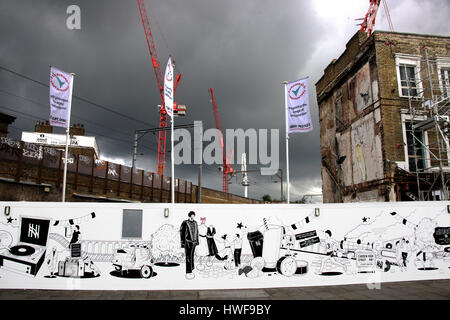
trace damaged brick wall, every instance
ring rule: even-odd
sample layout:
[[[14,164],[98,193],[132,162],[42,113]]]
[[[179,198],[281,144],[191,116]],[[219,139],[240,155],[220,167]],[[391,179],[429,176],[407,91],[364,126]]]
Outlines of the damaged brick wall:
[[[360,32],[356,33],[349,42],[345,52],[327,66],[322,77],[316,84],[316,88],[319,111],[321,147],[323,166],[322,170],[324,202],[377,201],[396,201],[394,178],[396,162],[405,161],[405,147],[401,113],[408,109],[408,99],[399,97],[395,53],[423,56],[425,48],[431,60],[440,57],[450,57],[450,37],[405,34],[376,31],[370,38]],[[430,148],[437,150],[436,130],[428,130],[428,137]],[[422,73],[421,78],[425,78],[426,67],[422,61],[421,69]],[[429,89],[425,94],[425,99],[430,97]],[[344,157],[344,161],[338,164],[337,160]],[[435,83],[438,73],[434,71]],[[436,165],[436,161],[431,161],[431,165]]]

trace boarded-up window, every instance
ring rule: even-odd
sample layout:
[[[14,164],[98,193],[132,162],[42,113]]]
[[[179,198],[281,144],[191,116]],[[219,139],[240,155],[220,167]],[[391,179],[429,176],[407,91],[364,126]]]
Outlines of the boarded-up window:
[[[142,238],[142,210],[138,209],[123,209],[122,232],[122,238]]]

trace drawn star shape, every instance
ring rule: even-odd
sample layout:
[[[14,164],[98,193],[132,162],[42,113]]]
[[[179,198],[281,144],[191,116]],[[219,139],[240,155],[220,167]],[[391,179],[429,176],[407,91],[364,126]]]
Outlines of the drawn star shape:
[[[243,223],[241,222],[237,224],[237,228],[242,229],[243,227]]]
[[[13,222],[13,218],[9,217],[7,219],[7,223],[12,223]]]
[[[365,217],[364,217],[363,217],[362,221],[363,219],[363,223],[369,222],[368,221],[369,218]]]

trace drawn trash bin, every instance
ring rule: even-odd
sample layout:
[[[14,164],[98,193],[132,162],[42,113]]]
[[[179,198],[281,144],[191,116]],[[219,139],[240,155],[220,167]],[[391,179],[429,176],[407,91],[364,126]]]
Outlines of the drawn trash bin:
[[[253,254],[253,258],[262,257],[263,253],[263,244],[264,236],[260,231],[256,230],[257,231],[250,232],[247,234],[247,238],[249,242]]]

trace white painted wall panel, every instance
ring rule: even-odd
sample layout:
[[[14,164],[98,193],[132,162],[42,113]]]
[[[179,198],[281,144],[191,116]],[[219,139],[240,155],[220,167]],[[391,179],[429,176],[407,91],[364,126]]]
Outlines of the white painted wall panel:
[[[167,204],[132,204],[0,202],[0,288],[78,289],[97,290],[158,290],[254,288],[329,285],[450,278],[450,243],[449,239],[450,215],[447,211],[448,202],[370,203],[307,205],[218,205],[178,204],[173,207]],[[11,256],[10,250],[18,244],[21,217],[31,217],[50,220],[49,239],[45,247],[45,260],[35,276],[27,275],[27,267],[34,264],[25,256]],[[215,241],[220,258],[227,254],[229,258],[222,261],[208,255],[207,239],[199,236],[200,244],[195,247],[193,279],[186,279],[185,251],[180,246],[180,226],[190,210],[195,211],[200,235],[205,235],[207,226],[215,226]],[[116,272],[110,252],[127,247],[130,241],[121,238],[122,209],[143,209],[143,237],[140,242],[148,245],[149,251],[142,248],[133,256],[131,249],[121,257],[127,256],[131,265],[129,272]],[[58,273],[58,263],[67,261],[74,262],[67,244],[72,238],[67,227],[79,226],[82,254],[92,259],[92,264],[84,266],[84,276],[76,277]],[[134,258],[151,266],[154,273],[149,279],[141,278],[139,273],[132,270]],[[241,265],[235,268],[234,250],[242,245]],[[253,237],[253,250],[247,235],[257,235],[256,231],[261,232],[262,238]],[[159,259],[151,262],[145,259],[147,254]],[[165,207],[170,207],[169,217],[164,217]],[[10,216],[3,214],[5,207],[10,207]],[[242,237],[242,242],[234,241],[238,232]],[[25,229],[31,240],[36,234]],[[50,270],[54,270],[56,265],[55,277],[50,277]],[[272,271],[260,268],[275,265]],[[315,208],[320,208],[320,215],[315,217]],[[51,258],[54,247],[57,258]]]

